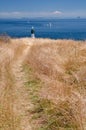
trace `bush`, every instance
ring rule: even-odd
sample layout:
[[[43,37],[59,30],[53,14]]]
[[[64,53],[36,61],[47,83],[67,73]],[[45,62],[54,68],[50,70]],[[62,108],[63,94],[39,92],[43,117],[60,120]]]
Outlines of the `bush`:
[[[6,34],[1,34],[0,37],[0,42],[9,43],[11,38],[9,38],[11,37]]]

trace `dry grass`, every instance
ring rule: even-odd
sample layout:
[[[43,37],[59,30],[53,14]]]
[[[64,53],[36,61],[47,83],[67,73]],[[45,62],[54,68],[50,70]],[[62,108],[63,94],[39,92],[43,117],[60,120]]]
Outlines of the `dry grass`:
[[[5,37],[3,39],[1,36],[0,45],[0,130],[56,130],[86,130],[86,42],[81,41],[65,40],[61,40],[39,39],[9,39]],[[32,119],[32,122],[29,120]]]
[[[12,129],[14,130],[16,126],[14,126],[16,123],[16,117],[13,111],[13,102],[15,97],[13,93],[13,89],[14,79],[12,72],[12,70],[11,66],[12,60],[14,56],[13,51],[11,46],[9,45],[4,44],[4,41],[2,45],[1,43],[0,50],[0,129],[3,130],[1,129],[7,130]]]
[[[23,61],[24,63],[24,58],[26,54],[25,53],[25,49],[27,49],[27,45],[23,43],[20,39],[10,39],[10,44],[8,41],[8,44],[5,44],[7,40],[5,39],[1,41],[0,42],[0,130],[26,130],[27,128],[30,129],[29,124],[29,122],[26,128],[26,126],[28,119],[25,115],[26,108],[25,106],[26,104],[28,108],[28,100],[25,99],[27,98],[26,93],[27,93],[25,89],[24,88],[25,77],[24,74],[22,67]]]
[[[28,65],[34,70],[34,74],[42,83],[43,81],[43,86],[40,90],[39,97],[40,102],[38,103],[37,103],[39,112],[40,110],[42,110],[40,120],[42,120],[42,122],[37,124],[43,126],[39,129],[46,130],[85,130],[86,128],[86,42],[69,40],[58,40],[40,39],[36,39],[34,44],[33,45],[30,49],[27,59]],[[52,104],[48,106],[48,102],[46,103],[47,99]]]

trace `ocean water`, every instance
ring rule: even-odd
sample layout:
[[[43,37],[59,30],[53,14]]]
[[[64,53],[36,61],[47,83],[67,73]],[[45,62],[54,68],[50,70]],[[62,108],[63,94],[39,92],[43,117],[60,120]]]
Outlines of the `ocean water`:
[[[0,34],[4,34],[5,33],[12,37],[31,37],[31,27],[33,26],[35,30],[35,34],[37,38],[43,38],[60,39],[67,39],[82,40],[86,40],[86,19],[39,19],[35,18],[37,19],[0,19]]]

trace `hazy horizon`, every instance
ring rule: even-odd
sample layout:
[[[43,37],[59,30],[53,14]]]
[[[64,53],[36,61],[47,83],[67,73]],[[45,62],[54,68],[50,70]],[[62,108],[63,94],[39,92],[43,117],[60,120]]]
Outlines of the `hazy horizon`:
[[[75,18],[77,17],[86,18],[86,0],[71,0],[73,1],[69,0],[62,1],[64,0],[57,0],[59,1],[55,0],[54,1],[50,0],[32,0],[34,1],[28,0],[0,0],[0,18],[18,18],[27,17],[32,18],[39,17],[43,17],[48,18],[46,17],[57,18]]]

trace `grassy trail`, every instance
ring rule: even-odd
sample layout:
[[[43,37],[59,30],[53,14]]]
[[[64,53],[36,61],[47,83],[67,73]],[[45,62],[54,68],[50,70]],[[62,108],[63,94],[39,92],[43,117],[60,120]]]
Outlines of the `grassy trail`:
[[[5,39],[0,40],[0,130],[86,130],[86,43],[85,41],[61,40],[39,39],[22,38],[20,39]]]
[[[28,97],[28,93],[24,85],[25,81],[25,75],[22,68],[22,65],[29,49],[29,46],[25,45],[23,45],[23,47],[16,44],[13,49],[12,45],[9,45],[5,47],[2,45],[1,49],[0,47],[0,53],[5,56],[0,58],[3,58],[1,59],[0,60],[0,130],[31,130],[31,127],[29,121],[29,114],[28,109],[31,108],[31,104]],[[13,43],[14,45],[14,42]]]

